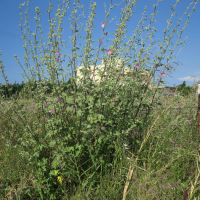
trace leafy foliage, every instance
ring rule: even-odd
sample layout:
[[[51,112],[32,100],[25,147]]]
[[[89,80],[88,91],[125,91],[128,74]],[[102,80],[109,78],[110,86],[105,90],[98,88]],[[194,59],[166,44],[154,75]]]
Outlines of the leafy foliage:
[[[112,45],[107,49],[107,54],[102,54],[107,61],[103,71],[97,72],[101,78],[99,85],[95,84],[91,78],[86,74],[78,85],[77,81],[81,77],[71,77],[67,83],[58,83],[59,67],[62,56],[60,45],[63,44],[61,37],[62,33],[60,27],[55,34],[52,27],[48,35],[50,48],[41,59],[47,67],[50,75],[49,80],[41,79],[42,72],[36,71],[31,79],[33,80],[37,74],[40,82],[30,81],[23,89],[20,95],[26,97],[24,101],[30,100],[28,94],[33,96],[32,109],[28,110],[17,100],[11,96],[8,108],[2,103],[3,111],[0,119],[1,143],[4,149],[3,158],[3,166],[0,175],[7,171],[7,176],[4,180],[3,186],[7,184],[0,194],[4,197],[9,195],[4,192],[9,189],[13,192],[16,187],[15,197],[23,199],[89,199],[123,199],[142,199],[151,197],[162,199],[181,199],[181,195],[188,185],[187,179],[193,179],[195,162],[199,158],[192,151],[197,134],[192,134],[197,129],[187,128],[185,123],[194,123],[195,114],[190,114],[189,119],[184,123],[184,118],[167,110],[175,103],[173,102],[166,108],[161,108],[165,99],[156,94],[157,90],[150,90],[149,84],[155,76],[155,68],[162,67],[158,84],[163,83],[165,65],[161,62],[164,57],[164,53],[170,44],[168,41],[170,37],[166,39],[167,45],[164,50],[161,44],[161,56],[156,55],[151,68],[146,66],[147,59],[144,55],[144,44],[136,40],[134,34],[126,44],[124,41],[127,23],[130,19],[135,1],[127,2],[118,28],[115,35],[116,37]],[[78,57],[82,57],[85,63],[84,71],[88,70],[89,65],[94,64],[91,38],[94,27],[93,19],[95,15],[96,3],[93,3],[86,29],[87,39],[82,55],[78,55],[77,37],[70,39],[73,45],[72,52],[69,58],[68,66],[74,67]],[[18,187],[18,182],[22,183],[20,173],[14,172],[18,179],[13,183],[6,181],[13,175],[8,168],[14,167],[18,162],[22,162],[25,170],[25,180],[32,180],[33,184],[25,183],[31,187]],[[116,76],[112,72],[117,70],[115,59],[123,54],[126,58],[122,66],[122,71],[126,63],[133,71],[122,77],[121,69]],[[179,149],[174,147],[175,137],[180,133],[188,133],[180,136],[177,145],[184,142],[186,135],[192,145],[183,144]],[[139,54],[129,55],[134,43],[138,45],[143,45]],[[77,28],[79,25],[72,20],[71,30],[78,34]],[[145,71],[149,71],[150,76],[143,80],[140,75]],[[190,160],[190,165],[185,164],[187,156],[192,154],[195,158]],[[37,67],[41,65],[36,56],[32,57]],[[101,26],[103,31],[109,23],[102,21]],[[170,194],[168,185],[172,185],[174,189]],[[123,43],[127,51],[123,51],[122,47],[117,47]],[[77,0],[75,14],[80,6]],[[106,51],[99,46],[98,53]],[[38,6],[34,10],[40,15]],[[49,14],[54,5],[50,4]],[[172,59],[172,51],[167,60]],[[7,158],[12,152],[12,160]],[[62,17],[58,14],[59,23]],[[150,25],[144,29],[150,30]],[[185,173],[190,169],[192,173]],[[132,190],[127,191],[130,185]],[[181,88],[186,88],[185,83]],[[20,5],[20,11],[24,4]],[[191,191],[190,196],[195,194]],[[68,0],[66,7],[70,4]],[[138,48],[134,48],[135,53]],[[151,109],[156,108],[156,112]],[[181,155],[185,159],[180,159]],[[106,75],[104,70],[108,71]],[[184,125],[179,127],[180,123]],[[179,170],[182,165],[183,169]]]
[[[182,96],[188,96],[189,94],[189,92],[190,94],[193,88],[192,86],[186,86],[186,82],[184,80],[183,83],[181,85],[177,86],[177,90],[180,94]]]

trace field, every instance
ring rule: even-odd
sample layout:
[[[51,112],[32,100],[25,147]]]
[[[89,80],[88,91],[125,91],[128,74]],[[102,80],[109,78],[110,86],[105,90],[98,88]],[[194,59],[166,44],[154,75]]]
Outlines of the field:
[[[74,176],[63,178],[63,184],[55,183],[55,195],[57,199],[122,199],[124,188],[127,183],[127,177],[130,177],[129,188],[126,199],[182,199],[187,197],[191,199],[199,199],[200,193],[198,185],[200,172],[198,166],[198,161],[199,157],[197,151],[198,147],[197,104],[196,95],[191,93],[189,97],[183,97],[167,98],[163,96],[159,98],[160,106],[156,105],[150,115],[148,123],[151,126],[143,127],[142,132],[136,129],[132,130],[132,139],[129,137],[120,142],[118,137],[114,137],[113,142],[116,146],[115,151],[112,152],[113,158],[112,169],[105,171],[104,175],[94,183],[95,187],[90,188],[86,187],[83,191],[79,185],[69,186]],[[34,108],[35,102],[32,100],[19,99],[18,102],[19,106],[15,105],[11,106],[11,101],[1,101],[0,130],[0,162],[0,198],[15,199],[40,199],[39,194],[37,175],[35,171],[34,165],[27,167],[27,160],[19,154],[25,147],[19,146],[19,138],[23,137],[23,132],[24,122],[33,127],[40,137],[44,137],[44,128],[35,124],[47,123],[46,116],[40,111]],[[73,109],[63,118],[69,122],[74,120],[74,109]],[[57,97],[51,97],[50,100],[57,102]],[[39,187],[46,188],[45,184],[41,182]],[[108,128],[106,124],[101,124],[104,129]],[[56,114],[55,110],[52,106],[52,113]],[[141,119],[146,112],[140,114]],[[65,171],[64,168],[60,168],[60,172]],[[92,150],[94,156],[95,150],[95,146]],[[57,118],[62,117],[59,112]],[[86,175],[83,179],[88,180]],[[114,99],[112,104],[116,105]],[[133,144],[133,137],[136,142]],[[13,116],[13,121],[9,116]],[[92,181],[97,180],[92,177]],[[79,140],[75,137],[75,141]],[[94,164],[90,163],[91,167]],[[55,176],[54,180],[57,180]]]

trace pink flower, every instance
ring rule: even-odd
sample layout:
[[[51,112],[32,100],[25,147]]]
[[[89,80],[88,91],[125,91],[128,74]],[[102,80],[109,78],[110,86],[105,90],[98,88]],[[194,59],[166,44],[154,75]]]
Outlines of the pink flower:
[[[58,63],[59,59],[59,58],[57,58],[56,60]]]
[[[114,50],[108,49],[107,52],[109,54],[111,54],[113,51]]]
[[[52,108],[50,111],[50,115],[52,112]]]
[[[108,70],[108,68],[105,69]]]
[[[157,69],[158,68],[158,64],[155,64],[155,69]]]
[[[101,24],[102,29],[103,28],[105,27],[105,23],[103,21]]]
[[[62,54],[59,54],[59,57],[62,57]]]
[[[105,74],[104,77],[106,76]]]
[[[100,41],[100,44],[104,43],[102,42],[104,41]]]
[[[107,35],[107,32],[106,32],[103,34]]]
[[[161,76],[164,77],[165,75],[164,71],[163,73],[162,71]]]
[[[139,64],[136,64],[136,69],[138,69],[139,68]]]
[[[60,102],[61,100],[60,96],[59,98],[58,96],[57,102]]]
[[[147,82],[147,85],[150,85],[150,82]]]
[[[61,39],[61,37],[58,38]]]

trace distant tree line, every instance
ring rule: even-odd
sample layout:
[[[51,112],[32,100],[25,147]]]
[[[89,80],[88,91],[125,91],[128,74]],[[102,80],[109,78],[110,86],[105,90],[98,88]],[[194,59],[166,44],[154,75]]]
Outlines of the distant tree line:
[[[177,86],[177,91],[179,92],[181,96],[186,96],[190,94],[188,93],[190,93],[194,90],[196,89],[192,86],[186,86],[186,82],[184,80],[183,83]]]

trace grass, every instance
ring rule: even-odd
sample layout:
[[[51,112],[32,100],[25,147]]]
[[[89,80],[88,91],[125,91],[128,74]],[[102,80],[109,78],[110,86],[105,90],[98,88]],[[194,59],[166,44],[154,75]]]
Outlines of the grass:
[[[197,153],[198,145],[198,127],[189,125],[197,125],[197,104],[195,93],[183,99],[178,97],[169,99],[162,97],[159,100],[162,105],[153,108],[158,110],[152,111],[149,123],[151,126],[144,128],[141,133],[139,130],[132,130],[132,138],[127,138],[120,143],[119,137],[115,137],[116,140],[112,141],[115,146],[115,151],[112,152],[113,160],[110,164],[111,168],[108,168],[101,177],[97,172],[95,177],[82,176],[85,182],[89,181],[91,187],[87,186],[82,190],[79,184],[72,184],[74,176],[68,177],[60,175],[55,176],[54,181],[56,182],[54,195],[56,199],[122,199],[125,186],[129,186],[127,190],[126,199],[199,199],[200,194],[199,187],[199,157]],[[28,161],[18,153],[26,147],[17,146],[18,140],[23,134],[22,130],[24,126],[23,122],[17,114],[12,121],[10,117],[15,113],[24,112],[27,122],[30,126],[36,124],[46,123],[46,118],[41,111],[34,109],[35,102],[32,100],[20,99],[18,102],[20,106],[15,105],[9,108],[11,101],[1,101],[0,130],[0,162],[0,199],[40,199],[38,184],[38,178],[35,170],[34,165],[27,167]],[[35,126],[34,130],[37,131],[39,137],[43,137],[44,130],[42,126]],[[67,116],[69,121],[74,120],[73,109]],[[45,190],[48,186],[44,183],[41,183],[41,188]],[[172,108],[176,108],[179,106],[183,107],[180,111]],[[57,97],[51,97],[50,100],[56,101]],[[6,112],[3,112],[4,106],[8,106]],[[190,106],[196,107],[192,109],[184,108]],[[102,123],[102,128],[106,129],[106,125]],[[62,176],[62,184],[58,183]],[[92,153],[96,151],[95,144]],[[59,169],[65,171],[65,166]],[[88,166],[94,167],[91,162]],[[78,138],[74,138],[75,143]],[[140,117],[145,115],[141,113]],[[130,180],[126,181],[129,176]]]

